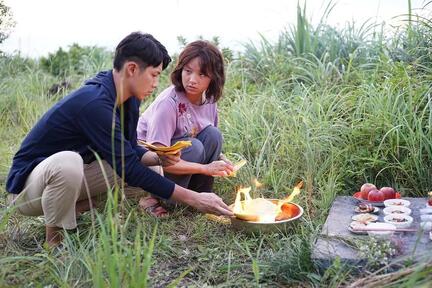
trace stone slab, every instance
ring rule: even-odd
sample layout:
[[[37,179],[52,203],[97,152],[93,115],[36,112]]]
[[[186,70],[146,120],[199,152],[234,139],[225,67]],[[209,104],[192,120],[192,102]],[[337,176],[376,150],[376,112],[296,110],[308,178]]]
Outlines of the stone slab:
[[[338,256],[343,263],[361,267],[367,259],[361,258],[356,248],[349,244],[352,240],[359,239],[368,239],[369,235],[359,235],[351,233],[348,228],[351,221],[351,217],[355,214],[354,209],[359,202],[351,196],[338,196],[333,203],[326,221],[315,243],[312,254],[312,259],[319,268],[324,269],[330,266]],[[429,238],[429,234],[425,232],[398,232],[393,235],[394,239],[401,243],[402,251],[394,260],[398,260],[409,259],[415,261],[432,260],[432,242]],[[420,220],[420,214],[419,209],[426,207],[426,198],[408,198],[403,197],[411,202],[410,208],[412,211],[413,223],[410,228],[419,228]],[[380,207],[378,222],[383,222],[384,215],[382,211],[383,207]]]

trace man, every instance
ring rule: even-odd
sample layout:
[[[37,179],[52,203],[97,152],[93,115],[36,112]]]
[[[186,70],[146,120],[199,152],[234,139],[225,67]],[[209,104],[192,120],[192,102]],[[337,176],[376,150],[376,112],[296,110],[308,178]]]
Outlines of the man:
[[[150,95],[157,86],[160,74],[167,66],[171,60],[164,46],[151,35],[135,32],[123,39],[116,48],[114,60],[114,70],[101,72],[83,86],[60,101],[44,114],[26,137],[14,158],[7,180],[7,191],[18,195],[15,200],[17,210],[24,215],[45,215],[46,241],[51,247],[61,243],[60,229],[72,229],[76,227],[76,214],[91,208],[91,199],[108,191],[113,179],[124,179],[128,186],[138,187],[164,199],[169,199],[189,205],[200,211],[223,215],[233,215],[228,206],[214,193],[198,193],[178,186],[147,167],[161,164],[166,166],[179,162],[179,156],[158,157],[155,153],[146,150],[136,144],[136,127],[139,115],[139,103]],[[95,160],[100,157],[101,161]]]

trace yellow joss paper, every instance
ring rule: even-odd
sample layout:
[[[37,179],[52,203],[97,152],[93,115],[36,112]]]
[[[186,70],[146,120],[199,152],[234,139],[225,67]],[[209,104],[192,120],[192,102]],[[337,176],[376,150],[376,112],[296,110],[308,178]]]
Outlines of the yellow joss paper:
[[[145,147],[150,150],[155,152],[160,155],[163,154],[174,155],[178,153],[183,149],[192,145],[191,141],[177,141],[174,145],[166,147],[166,146],[159,147],[144,141],[138,140],[138,144]]]
[[[229,175],[227,176],[231,176],[235,177],[236,176],[236,172],[246,164],[247,162],[247,161],[243,159],[238,162],[234,164],[234,168],[233,172]]]

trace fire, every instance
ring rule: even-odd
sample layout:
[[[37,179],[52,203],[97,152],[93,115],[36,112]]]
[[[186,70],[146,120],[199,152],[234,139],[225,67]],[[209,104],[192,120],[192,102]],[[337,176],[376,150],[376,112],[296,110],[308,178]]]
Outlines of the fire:
[[[303,181],[300,181],[294,188],[292,193],[287,197],[281,201],[279,202],[283,203],[279,205],[282,205],[284,203],[288,202],[292,202],[292,201],[300,192],[300,190],[303,186]]]
[[[294,189],[292,193],[286,198],[280,201],[276,204],[269,200],[262,198],[257,198],[253,199],[250,195],[251,187],[244,188],[240,188],[237,193],[233,209],[233,211],[237,218],[248,221],[252,221],[266,223],[274,223],[277,217],[282,211],[282,206],[286,203],[292,201],[296,195],[298,195],[303,184],[301,181]],[[255,184],[257,183],[261,184],[256,180]],[[242,195],[244,199],[242,202]],[[254,185],[257,187],[259,185]]]
[[[256,188],[259,188],[263,186],[262,182],[261,184],[256,178],[252,181],[254,181],[254,184]]]
[[[278,213],[278,206],[270,201],[263,198],[252,199],[249,193],[251,190],[251,186],[246,188],[242,188],[238,190],[233,210],[234,214],[239,218],[250,221],[265,222],[274,222],[276,217]],[[243,194],[244,200],[242,201],[241,199]]]

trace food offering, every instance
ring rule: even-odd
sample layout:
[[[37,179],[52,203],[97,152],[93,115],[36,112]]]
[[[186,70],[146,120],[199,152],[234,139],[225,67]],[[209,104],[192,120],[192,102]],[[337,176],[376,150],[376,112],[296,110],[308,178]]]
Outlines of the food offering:
[[[432,191],[428,192],[427,207],[430,207],[432,210]]]
[[[367,224],[356,221],[352,221],[347,229],[351,232],[355,234],[359,234],[366,235],[367,233],[367,229],[366,231],[367,225]]]
[[[384,206],[383,201],[390,199],[398,199],[402,196],[392,187],[383,187],[379,190],[374,184],[366,183],[361,186],[360,191],[355,193],[353,197],[363,203],[371,204],[375,206]]]
[[[410,201],[403,199],[388,199],[383,202],[385,207],[395,206],[396,207],[409,207],[411,203],[410,202]]]
[[[354,210],[357,213],[373,213],[375,214],[379,212],[380,210],[379,208],[367,203],[361,203],[356,206]]]
[[[366,224],[366,225],[370,223],[370,222],[374,222],[378,220],[378,217],[379,216],[368,213],[361,213],[363,214],[359,214],[352,216],[352,220],[361,223]]]
[[[406,228],[410,227],[413,221],[413,219],[411,216],[402,214],[389,214],[391,215],[386,215],[384,218],[384,222],[387,223],[395,225],[398,228]]]
[[[410,208],[403,206],[389,206],[383,209],[383,211],[384,215],[397,214],[411,215],[412,212]]]

